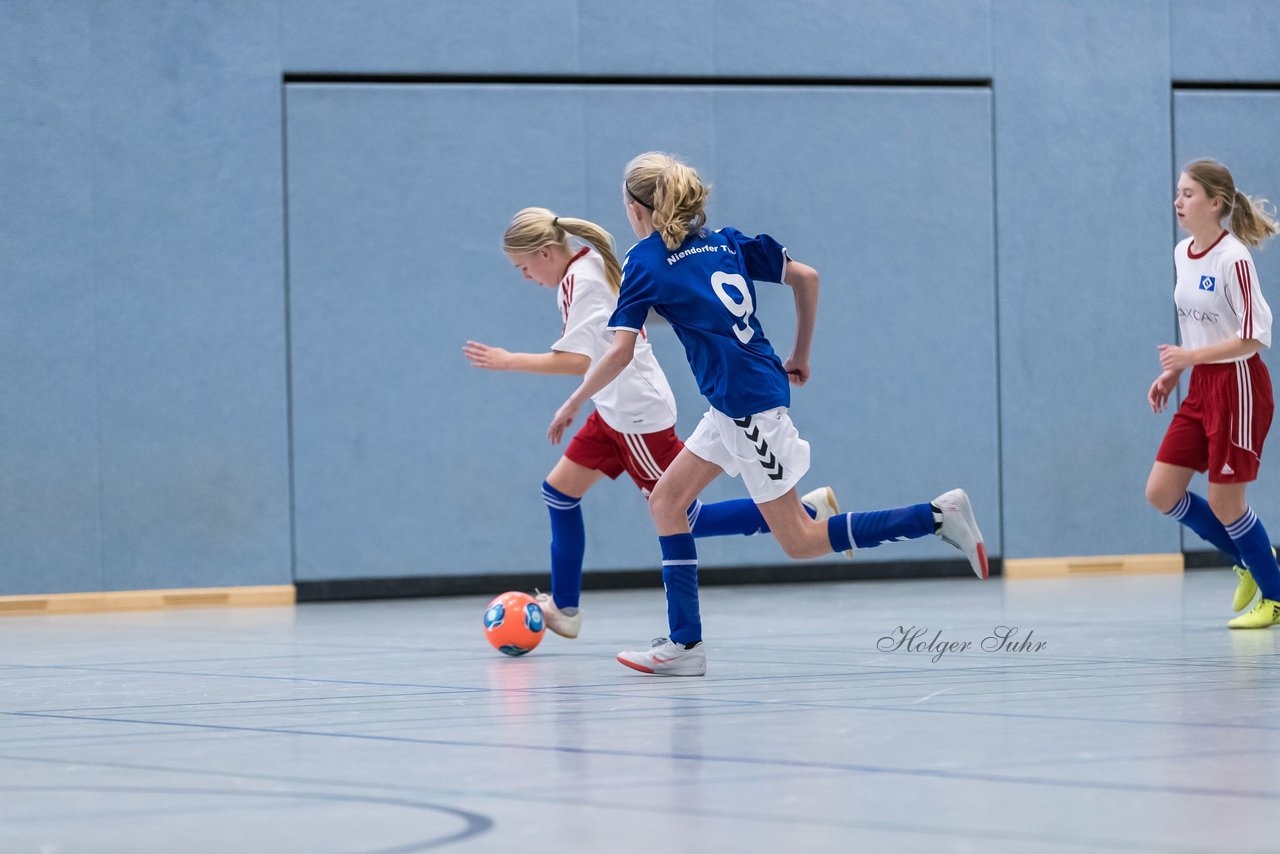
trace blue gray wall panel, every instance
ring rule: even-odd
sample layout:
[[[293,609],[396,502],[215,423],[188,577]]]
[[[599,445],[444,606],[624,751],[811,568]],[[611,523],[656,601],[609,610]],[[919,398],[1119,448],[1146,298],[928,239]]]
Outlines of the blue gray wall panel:
[[[91,33],[88,16],[61,3],[0,8],[0,79],[6,83],[0,105],[0,256],[0,468],[0,592],[97,589],[101,587],[95,295],[93,256],[86,249],[93,237],[91,137],[94,111],[89,60]]]
[[[5,451],[13,486],[5,490],[0,593],[289,582],[290,578],[278,63],[271,8],[242,4],[5,4],[0,31],[17,36],[6,51],[6,115],[5,128],[22,136],[5,147],[5,182],[32,206],[15,210],[14,230],[6,227],[3,293],[22,310],[5,318],[19,328],[4,344],[19,351],[5,362]]]
[[[1199,0],[1170,0],[1172,76],[1174,80],[1280,84],[1280,4],[1266,0],[1220,0],[1210,3]]]
[[[277,61],[269,6],[170,3],[153,10],[117,3],[95,7],[98,102],[96,121],[128,133],[105,132],[95,138],[95,263],[98,297],[104,581],[112,588],[160,587],[177,575],[185,586],[288,582],[287,446],[282,288],[278,96],[272,77]]]
[[[831,482],[850,508],[914,501],[961,482],[973,491],[994,551],[1012,557],[1176,550],[1180,531],[1145,506],[1141,488],[1167,419],[1145,411],[1157,343],[1173,338],[1170,197],[1179,162],[1204,153],[1224,158],[1251,192],[1280,196],[1268,140],[1276,139],[1276,92],[1171,91],[1173,81],[1280,85],[1280,12],[1274,2],[955,0],[653,3],[358,0],[15,2],[0,5],[0,590],[0,594],[280,582],[291,577],[296,520],[298,578],[545,567],[545,523],[535,487],[558,453],[538,437],[571,381],[471,373],[457,349],[470,336],[529,350],[544,347],[557,331],[553,302],[510,272],[495,243],[513,209],[534,200],[599,219],[627,242],[617,202],[618,168],[632,152],[655,146],[684,153],[716,182],[712,219],[776,233],[824,275],[814,381],[795,395],[794,416],[816,451],[810,483]],[[480,90],[371,85],[290,90],[286,187],[283,74],[294,73],[637,77],[636,84],[612,91],[590,86],[487,85]],[[623,482],[589,496],[590,552],[600,569],[650,565],[653,550],[642,500]],[[690,431],[702,406],[669,328],[651,330],[682,404],[681,433]],[[711,564],[782,562],[777,546],[767,539],[706,544]],[[992,87],[769,87],[789,79],[992,82]],[[783,350],[792,332],[787,291],[762,288],[769,334]],[[1271,449],[1252,499],[1267,520],[1280,513]],[[935,557],[936,543],[885,547],[874,558]],[[1271,248],[1256,255],[1265,288],[1280,280]],[[706,78],[709,85],[644,86],[644,77]],[[289,358],[293,358],[294,447],[289,446]],[[716,85],[715,77],[759,80],[759,87]],[[709,497],[741,495],[739,484],[722,482]],[[499,533],[476,521],[507,513]]]
[[[287,70],[305,72],[525,74],[633,74],[690,76],[912,77],[966,78],[991,76],[991,0],[861,0],[852,3],[805,0],[783,4],[761,0],[699,0],[622,4],[605,0],[551,0],[533,5],[502,0],[449,0],[427,4],[410,0],[280,0],[282,59]]]
[[[298,86],[288,87],[289,198],[298,578],[318,578],[511,571],[546,565],[545,519],[536,488],[561,452],[544,441],[545,424],[574,381],[474,372],[458,352],[467,337],[524,350],[543,351],[560,333],[553,294],[520,279],[498,250],[501,231],[513,210],[530,203],[600,221],[628,246],[619,188],[624,162],[644,147],[662,147],[688,155],[716,186],[713,221],[777,235],[825,278],[813,384],[796,392],[793,415],[816,450],[810,486],[830,481],[852,508],[923,501],[962,482],[996,519],[995,364],[992,273],[990,95],[987,90],[882,90],[852,88],[520,86]],[[653,528],[630,482],[605,485],[586,500],[593,568],[639,567],[654,560]],[[688,435],[704,409],[674,335],[655,324],[655,346],[680,395],[680,432]],[[776,563],[785,558],[771,538],[704,543],[707,565]],[[763,286],[760,315],[784,356],[795,325],[789,291]],[[885,550],[885,558],[940,555],[937,543]],[[724,482],[709,497],[742,496],[741,485]],[[920,234],[929,234],[930,253],[914,251]]]
[[[782,237],[795,256],[817,267],[823,282],[811,383],[793,393],[792,417],[813,447],[814,467],[806,485],[832,484],[846,509],[872,509],[925,501],[954,486],[964,485],[988,520],[986,532],[998,554],[994,258],[991,183],[991,98],[989,90],[864,90],[779,93],[775,106],[749,90],[718,100],[716,168],[722,218],[751,231],[767,231]],[[780,354],[789,352],[794,325],[791,293],[783,289],[757,289],[765,294],[760,313]],[[879,560],[953,556],[932,540],[897,544],[867,554]],[[699,550],[726,549],[726,559],[747,561],[737,542],[720,541]]]
[[[1147,506],[1142,490],[1164,427],[1145,403],[1146,390],[1159,371],[1155,345],[1172,335],[1170,227],[1170,106],[1166,4],[1159,2],[1100,2],[1085,4],[1059,2],[998,4],[995,19],[996,61],[996,166],[1005,557],[1177,552],[1179,531]]]

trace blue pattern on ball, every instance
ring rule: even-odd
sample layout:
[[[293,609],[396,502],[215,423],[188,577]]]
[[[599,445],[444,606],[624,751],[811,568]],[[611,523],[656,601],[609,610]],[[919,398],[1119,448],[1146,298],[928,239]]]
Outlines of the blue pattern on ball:
[[[484,623],[486,630],[492,630],[502,625],[505,618],[505,607],[501,602],[497,602],[487,609],[484,615]]]
[[[531,650],[512,644],[508,644],[499,647],[499,651],[510,656],[520,656],[525,654]]]
[[[536,632],[542,632],[544,627],[544,616],[541,607],[535,603],[530,603],[525,606],[524,620],[525,626],[531,631]]]

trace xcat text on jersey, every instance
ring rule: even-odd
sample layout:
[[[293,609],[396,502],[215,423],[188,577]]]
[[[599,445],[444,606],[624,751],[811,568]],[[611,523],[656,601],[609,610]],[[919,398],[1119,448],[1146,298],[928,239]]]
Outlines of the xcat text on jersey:
[[[1177,309],[1179,318],[1186,318],[1201,323],[1216,323],[1219,318],[1219,314],[1215,312],[1202,311],[1198,309],[1179,307]]]

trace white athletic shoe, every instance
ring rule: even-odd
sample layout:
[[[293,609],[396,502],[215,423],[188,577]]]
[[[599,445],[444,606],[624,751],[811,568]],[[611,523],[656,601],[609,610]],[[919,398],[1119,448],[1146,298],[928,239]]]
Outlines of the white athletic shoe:
[[[616,656],[619,663],[635,670],[649,674],[671,676],[703,676],[706,672],[706,661],[703,644],[699,643],[695,647],[688,649],[664,637],[653,639],[651,648],[646,651],[623,651]]]
[[[828,485],[811,491],[801,497],[801,502],[815,511],[815,520],[821,522],[825,521],[840,512],[834,491]],[[854,558],[854,551],[850,549],[843,552],[845,557],[850,559]]]
[[[982,538],[967,494],[961,489],[954,489],[934,499],[933,504],[942,511],[942,523],[936,534],[944,541],[956,547],[966,555],[975,574],[981,579],[987,579],[989,572],[988,560]]]
[[[581,610],[572,615],[567,615],[557,608],[551,595],[536,591],[535,601],[542,609],[546,626],[555,633],[566,638],[574,639],[578,636],[582,621],[582,615]]]

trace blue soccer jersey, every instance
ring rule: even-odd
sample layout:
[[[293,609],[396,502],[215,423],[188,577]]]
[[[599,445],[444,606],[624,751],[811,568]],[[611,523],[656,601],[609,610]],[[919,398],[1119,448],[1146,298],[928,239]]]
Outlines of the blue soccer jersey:
[[[784,248],[768,234],[750,238],[733,228],[692,234],[676,251],[669,250],[656,232],[641,240],[627,253],[617,308],[609,321],[609,329],[641,330],[650,308],[669,321],[683,345],[701,391],[715,409],[737,419],[791,403],[788,377],[755,315],[756,298],[753,280],[782,282],[787,257]]]

